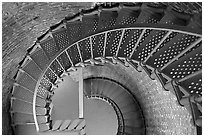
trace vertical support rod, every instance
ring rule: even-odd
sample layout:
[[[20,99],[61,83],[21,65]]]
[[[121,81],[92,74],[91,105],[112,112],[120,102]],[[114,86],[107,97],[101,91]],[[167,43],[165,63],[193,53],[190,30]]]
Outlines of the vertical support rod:
[[[105,59],[105,53],[106,47],[107,37],[107,33],[109,32],[105,32],[104,47],[103,50],[103,56]]]
[[[74,65],[71,59],[71,58],[68,53],[66,49],[65,52],[73,68],[74,66]]]
[[[79,45],[79,42],[76,43],[76,44],[78,52],[80,57],[81,63],[83,63],[83,59],[82,56]]]
[[[81,66],[79,69],[79,118],[83,118],[83,69]]]
[[[132,57],[134,53],[136,48],[137,48],[139,43],[146,31],[146,29],[143,29],[142,32],[139,37],[130,55],[128,58],[131,59],[131,57]]]
[[[92,37],[90,35],[89,39],[90,41],[91,53],[91,59],[95,58],[93,56],[93,48]]]
[[[122,42],[122,40],[124,36],[125,30],[127,29],[123,29],[122,32],[119,43],[117,49],[115,57],[116,56],[117,58],[119,50]]]

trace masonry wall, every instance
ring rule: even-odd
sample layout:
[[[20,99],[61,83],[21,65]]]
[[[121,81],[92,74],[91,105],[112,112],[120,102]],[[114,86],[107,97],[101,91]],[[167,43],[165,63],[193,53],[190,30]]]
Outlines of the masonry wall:
[[[9,117],[10,99],[10,93],[12,89],[12,83],[14,82],[13,77],[17,71],[18,63],[22,60],[26,53],[26,50],[33,45],[37,37],[38,37],[44,33],[48,30],[50,26],[55,24],[62,20],[66,16],[70,16],[76,13],[81,9],[90,8],[94,3],[87,3],[83,2],[77,3],[76,2],[70,3],[71,2],[63,3],[47,3],[43,2],[37,3],[33,3],[29,2],[25,3],[21,2],[17,3],[12,2],[10,3],[2,3],[2,134],[12,134],[11,128],[10,126],[11,122]]]

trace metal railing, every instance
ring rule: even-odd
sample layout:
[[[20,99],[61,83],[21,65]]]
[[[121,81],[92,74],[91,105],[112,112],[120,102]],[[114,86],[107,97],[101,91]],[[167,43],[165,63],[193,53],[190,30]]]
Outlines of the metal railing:
[[[129,29],[133,30],[138,29],[146,30],[147,29],[158,30],[162,30],[170,32],[176,32],[184,34],[192,35],[200,37],[201,40],[202,35],[200,34],[189,32],[181,30],[172,29],[168,28],[153,27],[145,26],[147,27],[142,26],[140,27],[133,27],[119,28],[105,31],[94,34],[81,39],[78,41],[71,44],[71,45],[60,50],[52,57],[46,65],[46,66],[39,78],[37,83],[36,86],[33,99],[33,113],[34,119],[36,126],[36,130],[39,131],[39,128],[36,116],[36,111],[35,107],[37,94],[37,90],[40,84],[40,82],[42,78],[45,74],[45,73],[49,67],[53,62],[58,57],[63,53],[66,52],[68,55],[69,58],[69,54],[67,52],[68,49],[77,44],[78,46],[78,43],[88,38],[90,39],[95,36],[98,35],[103,34],[107,34],[109,32],[121,30],[123,31]],[[70,58],[70,62],[72,63],[73,67],[75,67],[73,66],[77,64],[73,64],[72,60]],[[80,50],[78,50],[78,51],[81,56]],[[104,51],[105,53],[105,50]]]

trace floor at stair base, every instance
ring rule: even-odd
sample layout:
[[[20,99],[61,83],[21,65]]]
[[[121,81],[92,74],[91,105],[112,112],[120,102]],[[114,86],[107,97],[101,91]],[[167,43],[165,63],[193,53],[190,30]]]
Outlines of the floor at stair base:
[[[84,104],[84,117],[86,121],[86,127],[85,127],[87,136],[88,135],[116,135],[118,126],[116,113],[115,112],[111,105],[110,105],[106,102],[102,100],[96,99],[86,99],[85,97]]]

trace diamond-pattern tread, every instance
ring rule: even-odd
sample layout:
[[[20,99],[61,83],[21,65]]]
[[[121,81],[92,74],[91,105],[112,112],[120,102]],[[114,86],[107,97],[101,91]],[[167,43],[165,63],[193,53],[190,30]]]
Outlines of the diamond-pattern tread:
[[[69,59],[67,54],[65,53],[67,52],[64,52],[57,58],[60,63],[64,69],[65,70],[69,69],[72,65]]]
[[[59,50],[59,49],[55,44],[55,42],[53,38],[48,38],[50,39],[47,39],[41,42],[40,45],[45,53],[48,57],[50,59],[54,56],[56,55]]]
[[[100,34],[92,37],[93,52],[93,56],[94,58],[101,57],[103,56],[104,48],[105,34],[103,33],[104,34]]]
[[[137,60],[144,61],[146,58],[157,45],[161,40],[167,32],[168,31],[157,30],[153,30],[144,40],[139,46],[137,50],[138,51],[134,53],[134,59]]]
[[[38,80],[38,79],[40,76],[42,72],[38,65],[32,60],[30,60],[22,69],[36,80]]]
[[[77,46],[77,44],[74,45],[67,49],[67,52],[70,57],[73,64],[73,65],[77,65],[76,64],[81,62],[80,56],[79,53]]]
[[[57,31],[52,33],[54,39],[56,44],[59,48],[60,49],[62,49],[69,46],[71,42],[70,43],[71,40],[69,36],[70,36],[67,29],[63,28],[64,29],[59,30],[61,31],[57,30]]]
[[[179,83],[180,86],[186,90],[189,94],[190,95],[194,95],[198,96],[196,95],[202,96],[202,74],[198,74],[200,75],[194,75],[196,76],[192,77],[191,78]]]
[[[82,28],[84,33],[83,33],[85,36],[93,33],[97,30],[98,26],[98,21],[99,19],[98,15],[86,15],[88,16],[84,16],[82,19]]]
[[[43,50],[44,49],[38,48],[37,48],[34,53],[33,53],[30,55],[33,60],[34,60],[36,64],[38,64],[39,67],[43,70],[46,66],[49,61],[48,57],[46,55]]]
[[[151,29],[146,29],[139,42],[137,46],[136,44],[137,47],[136,47],[132,56],[132,59],[137,60],[137,61],[141,59],[138,59],[139,56],[137,56],[137,52],[138,54],[137,50],[140,50],[137,48],[141,47],[142,44],[153,30]]]
[[[33,104],[26,102],[16,99],[12,99],[12,112],[16,112],[28,114],[33,114]],[[42,107],[36,107],[36,114],[39,115],[45,115],[47,111],[47,109]]]
[[[173,79],[177,79],[184,78],[184,77],[202,69],[202,46],[199,47],[186,55],[180,58],[176,61],[172,63],[169,67],[166,68],[161,72],[168,76],[172,78]]]
[[[41,87],[42,86],[49,91],[52,87],[52,85],[49,80],[46,76],[47,75],[44,75],[41,80],[40,83]]]
[[[14,124],[17,125],[21,124],[22,125],[23,124],[34,123],[34,121],[33,114],[29,114],[19,113],[13,113],[12,115]],[[39,124],[43,123],[47,123],[48,121],[48,116],[37,116],[37,120]]]
[[[45,73],[46,77],[48,78],[50,82],[54,84],[57,79],[57,76],[49,69],[51,68],[47,69],[47,71]]]
[[[12,111],[15,112],[24,113],[28,114],[32,114],[33,112],[33,108],[32,104],[26,102],[20,101],[22,100],[13,99],[12,102]]]
[[[22,86],[32,91],[36,90],[35,89],[35,87],[37,83],[37,81],[36,81],[26,73],[22,73],[24,72],[20,73],[20,75],[16,80],[17,83]]]
[[[14,118],[12,119],[15,125],[18,124],[19,124],[34,123],[34,119],[32,114],[17,113],[13,113],[12,117]]]
[[[119,57],[125,57],[125,58],[130,56],[135,46],[135,44],[137,41],[139,37],[142,32],[142,29],[127,29],[126,31],[125,29],[124,35],[122,39],[122,41],[119,49],[118,56]]]
[[[47,99],[48,95],[49,97],[49,92],[46,88],[41,85],[40,84],[37,90],[37,94],[41,96],[46,99]]]
[[[82,58],[83,62],[89,59],[91,59],[91,51],[90,38],[88,38],[80,42],[79,43],[79,48]]]
[[[64,70],[63,69],[60,65],[57,60],[54,60],[50,66],[50,67],[55,74],[59,77],[60,77]]]
[[[25,101],[28,102],[32,103],[33,101],[33,99],[34,93],[23,89],[22,87],[18,86],[19,87],[15,87],[12,95],[14,98],[20,99]],[[37,96],[36,101],[36,105],[39,106],[45,106],[46,102],[44,99]]]
[[[160,47],[157,51],[147,62],[148,65],[151,64],[150,66],[154,68],[159,68],[163,66],[172,59],[185,49],[193,42],[199,37],[197,37],[192,35],[184,34],[179,34],[174,37],[170,39],[172,40],[167,43],[161,45],[161,49]],[[175,33],[169,36],[172,37],[172,35],[175,35]]]
[[[98,16],[100,16],[98,26],[98,30],[100,30],[114,27],[116,24],[116,20],[118,15],[117,11],[101,11],[100,15]]]
[[[122,30],[115,30],[117,31],[112,31],[107,33],[106,50],[105,48],[105,57],[114,56],[116,55],[116,52],[119,45],[120,37],[121,39]]]
[[[78,40],[80,39],[83,34],[82,33],[82,22],[80,21],[76,21],[72,22],[68,22],[66,25],[66,27],[70,35],[69,34],[71,41],[70,45],[71,44],[72,44]]]

